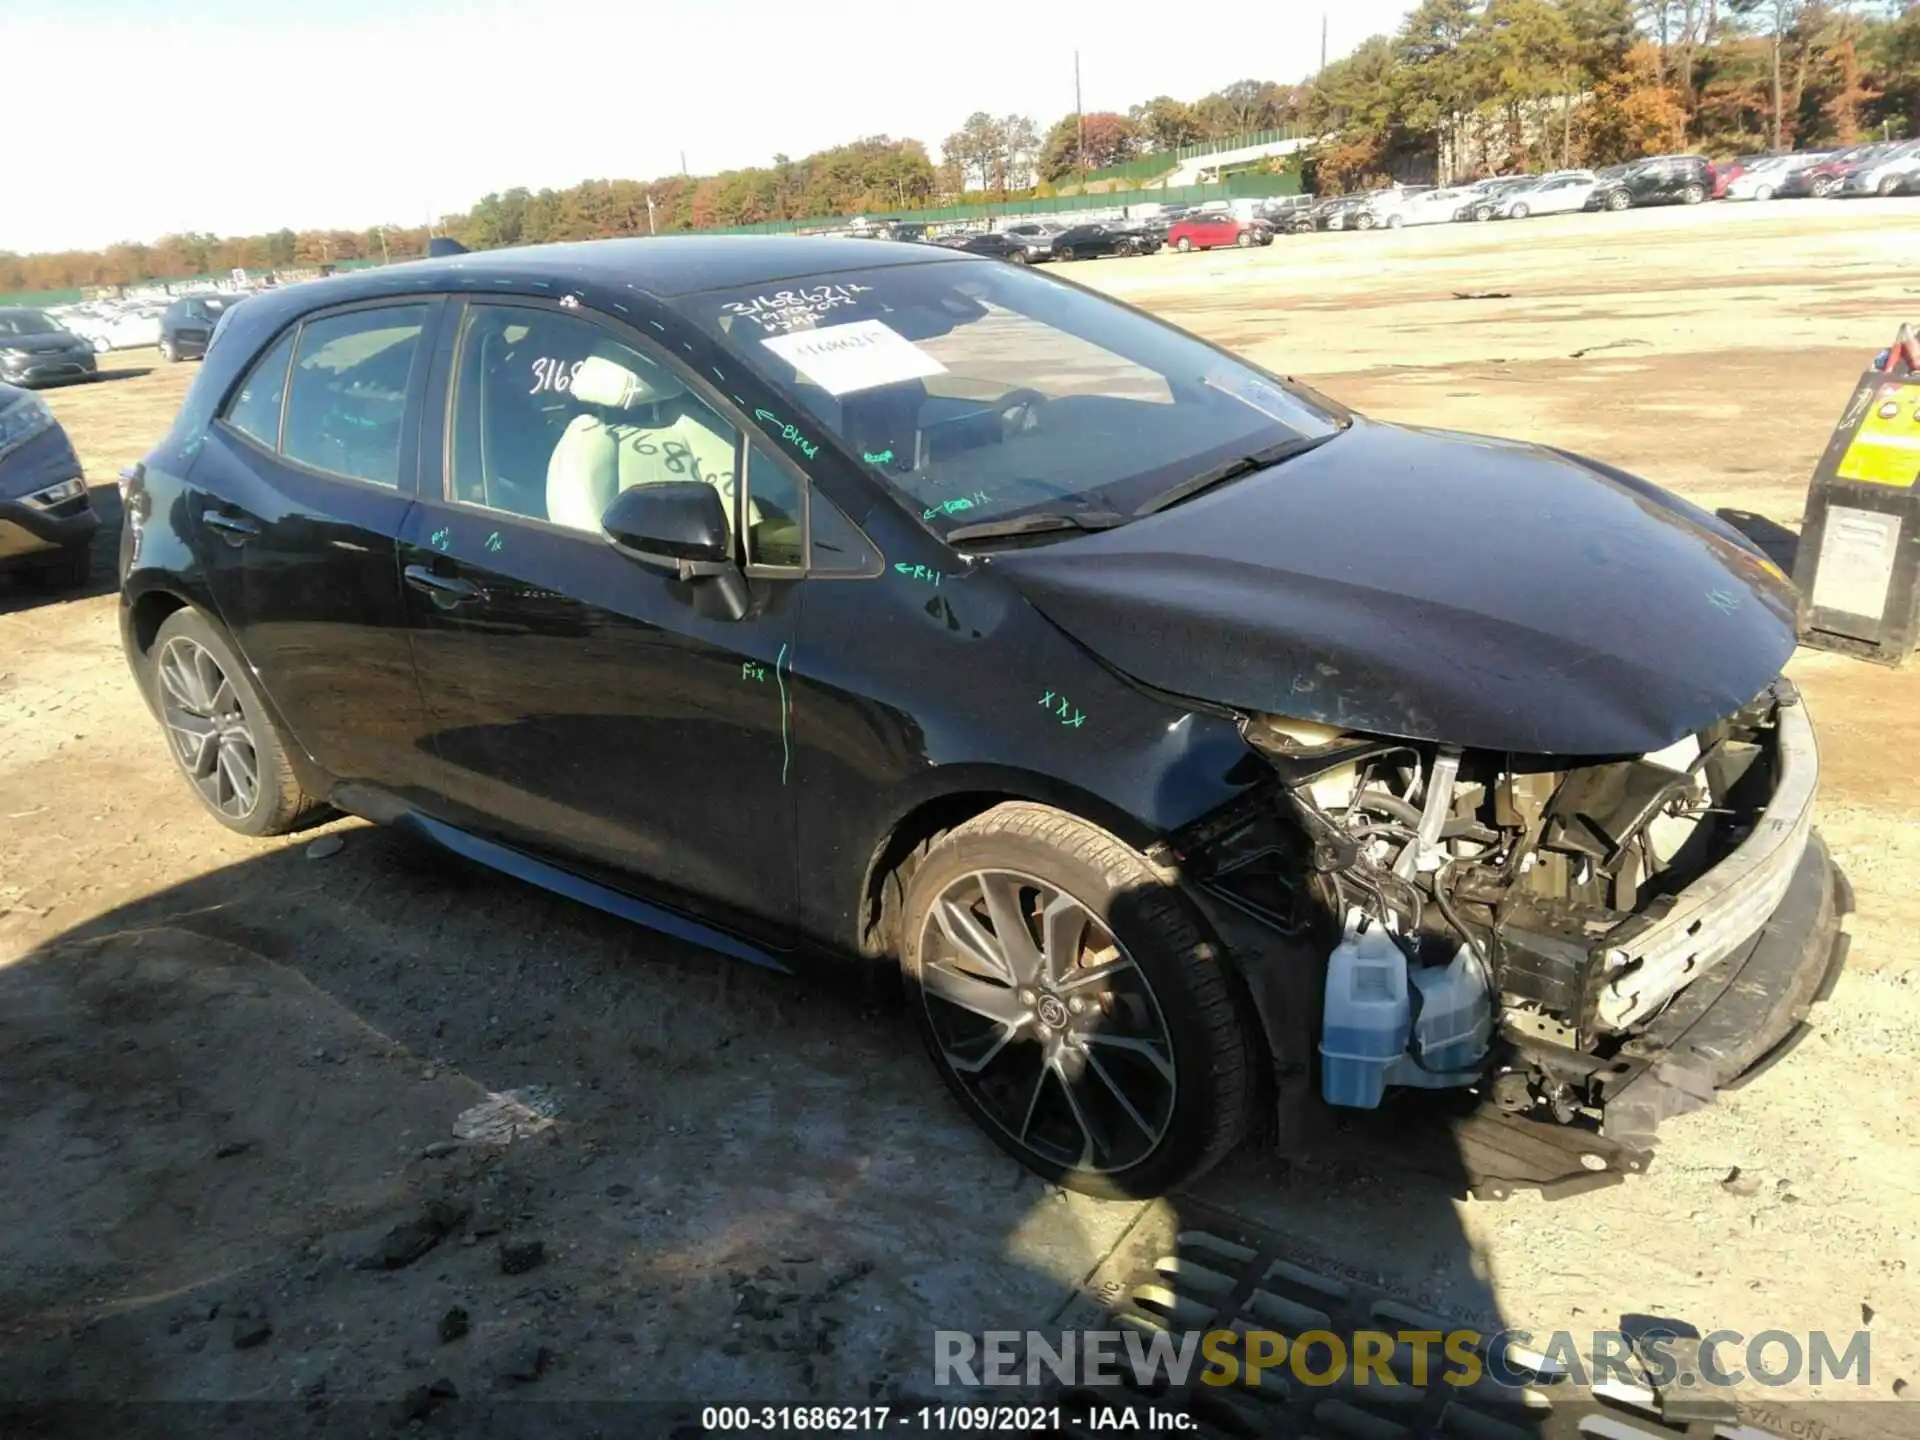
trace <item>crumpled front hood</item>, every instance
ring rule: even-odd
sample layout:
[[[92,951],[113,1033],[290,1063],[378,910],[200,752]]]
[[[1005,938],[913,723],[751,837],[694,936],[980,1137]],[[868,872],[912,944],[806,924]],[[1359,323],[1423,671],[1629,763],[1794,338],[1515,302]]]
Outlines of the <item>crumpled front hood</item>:
[[[1160,689],[1243,709],[1270,712],[1386,735],[1530,754],[1635,754],[1661,748],[1741,707],[1777,675],[1795,645],[1793,590],[1775,566],[1716,517],[1621,471],[1520,442],[1362,421],[1320,448],[1116,530],[992,556],[992,562],[1050,619],[1116,668]]]

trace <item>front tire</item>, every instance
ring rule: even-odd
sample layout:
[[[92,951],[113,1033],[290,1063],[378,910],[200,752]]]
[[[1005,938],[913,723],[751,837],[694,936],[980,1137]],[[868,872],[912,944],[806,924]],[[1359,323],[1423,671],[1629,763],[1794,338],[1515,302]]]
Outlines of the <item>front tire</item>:
[[[1623,211],[1628,208],[1631,202],[1630,197],[1623,191],[1612,191],[1607,195],[1605,203],[1607,210],[1615,212]]]
[[[1681,196],[1682,203],[1689,206],[1694,206],[1702,203],[1707,197],[1707,192],[1703,186],[1696,184],[1690,184],[1683,189]]]
[[[1902,183],[1900,177],[1891,175],[1881,178],[1876,187],[1876,194],[1881,197],[1890,197],[1896,195],[1899,191]]]
[[[1813,198],[1823,199],[1829,197],[1837,186],[1837,181],[1828,177],[1818,177],[1811,183],[1810,192]]]
[[[1374,227],[1375,221],[1370,214],[1363,213],[1354,220],[1353,228],[1360,231],[1369,231]]]
[[[1248,1130],[1256,1092],[1255,1046],[1221,950],[1190,902],[1117,838],[1075,817],[1040,805],[1008,802],[936,840],[907,882],[902,913],[902,960],[916,1021],[943,1081],[976,1123],[1022,1164],[1050,1181],[1107,1198],[1156,1195],[1201,1173],[1227,1154]]]
[[[1774,190],[1772,186],[1763,184],[1755,188],[1753,199],[1763,202],[1773,198]]]
[[[1181,253],[1190,253],[1193,247],[1189,237],[1181,236],[1176,244],[1176,249]]]
[[[287,760],[285,746],[247,670],[223,634],[199,612],[189,607],[176,611],[161,625],[148,655],[146,679],[173,757],[208,813],[230,830],[257,837],[287,834],[304,827],[325,812],[325,807],[304,793]]]

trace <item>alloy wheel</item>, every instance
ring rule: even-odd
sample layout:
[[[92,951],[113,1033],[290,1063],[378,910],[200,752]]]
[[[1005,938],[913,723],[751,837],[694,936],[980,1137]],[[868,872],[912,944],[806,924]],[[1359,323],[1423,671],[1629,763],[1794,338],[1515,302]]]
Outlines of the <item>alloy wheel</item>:
[[[1101,1174],[1141,1163],[1159,1147],[1173,1115],[1177,1081],[1171,1033],[1146,975],[1103,922],[1067,892],[1031,876],[1013,871],[976,871],[954,880],[930,907],[921,938],[919,988],[939,1057],[981,1111],[1019,1147],[1046,1163]]]
[[[164,724],[176,758],[207,804],[219,813],[240,820],[251,814],[259,801],[259,762],[252,728],[236,690],[212,653],[189,637],[176,636],[166,643],[156,666]]]

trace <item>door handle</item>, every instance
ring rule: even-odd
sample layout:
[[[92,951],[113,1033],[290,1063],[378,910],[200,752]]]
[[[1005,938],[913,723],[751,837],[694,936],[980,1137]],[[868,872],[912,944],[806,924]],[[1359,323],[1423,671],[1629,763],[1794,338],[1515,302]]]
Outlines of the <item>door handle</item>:
[[[214,530],[218,530],[235,544],[260,534],[260,527],[254,521],[209,509],[201,512],[201,522]]]
[[[460,578],[438,574],[424,565],[408,565],[403,572],[404,583],[431,596],[440,604],[455,604],[478,597],[481,592],[478,586]]]

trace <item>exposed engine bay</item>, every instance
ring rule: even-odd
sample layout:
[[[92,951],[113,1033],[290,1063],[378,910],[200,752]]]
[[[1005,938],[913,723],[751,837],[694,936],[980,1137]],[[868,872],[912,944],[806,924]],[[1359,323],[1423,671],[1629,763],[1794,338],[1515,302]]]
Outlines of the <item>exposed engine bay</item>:
[[[1361,735],[1272,715],[1245,716],[1242,733],[1273,766],[1278,785],[1181,840],[1188,872],[1206,895],[1328,960],[1320,1057],[1323,1097],[1334,1105],[1375,1106],[1384,1085],[1475,1086],[1504,1110],[1560,1120],[1597,1119],[1609,1089],[1629,1073],[1633,1043],[1690,984],[1752,938],[1774,913],[1808,845],[1817,766],[1810,725],[1789,682],[1778,680],[1736,713],[1655,753],[1620,757],[1518,756]]]

